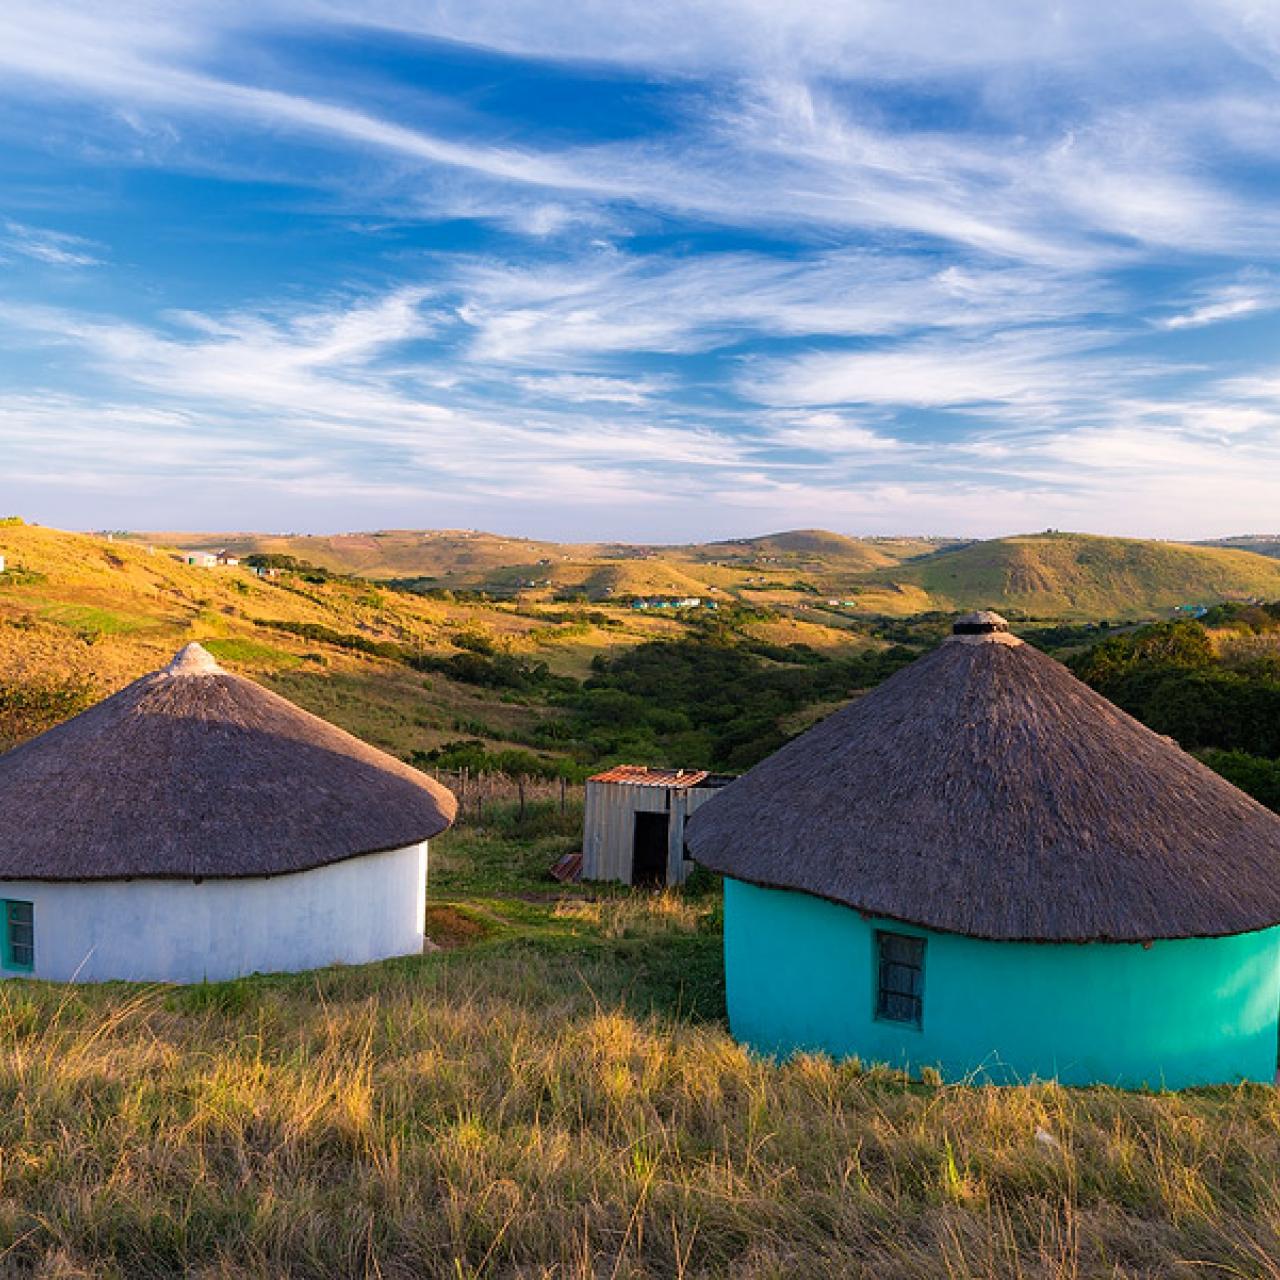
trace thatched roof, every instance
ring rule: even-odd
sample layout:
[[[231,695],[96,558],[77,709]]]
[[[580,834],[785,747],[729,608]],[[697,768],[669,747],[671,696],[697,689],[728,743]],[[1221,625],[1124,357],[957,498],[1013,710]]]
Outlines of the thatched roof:
[[[81,880],[145,877],[226,878],[289,873],[417,843],[449,827],[457,810],[453,795],[430,778],[245,678],[226,672],[198,645],[188,645],[167,668],[140,679],[82,714],[0,756],[0,879]]]
[[[1008,634],[1005,622],[971,615],[949,641],[800,736],[707,801],[691,818],[685,836],[694,858],[720,873],[760,885],[805,891],[878,916],[985,939],[1050,941],[1145,940],[1244,933],[1280,923],[1280,818],[1074,678],[1064,666]]]

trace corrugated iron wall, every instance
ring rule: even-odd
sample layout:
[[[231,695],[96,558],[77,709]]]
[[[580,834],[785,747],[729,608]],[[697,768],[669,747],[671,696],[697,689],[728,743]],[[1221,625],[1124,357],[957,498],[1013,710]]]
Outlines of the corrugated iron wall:
[[[698,807],[715,794],[716,788],[708,787],[678,789],[673,795],[669,850],[667,884],[682,884],[693,869],[694,863],[684,857],[684,828],[686,820]]]
[[[681,884],[693,866],[683,858],[684,819],[715,792],[712,788],[670,788],[589,780],[586,784],[584,811],[583,879],[632,882],[635,816],[636,812],[670,812],[667,884]]]
[[[634,836],[634,813],[639,812],[668,812],[669,794],[667,788],[589,781],[586,785],[584,819],[583,878],[631,883]]]

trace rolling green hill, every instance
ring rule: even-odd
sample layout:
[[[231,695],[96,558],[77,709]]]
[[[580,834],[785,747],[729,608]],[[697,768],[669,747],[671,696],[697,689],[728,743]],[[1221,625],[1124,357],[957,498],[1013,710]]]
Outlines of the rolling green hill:
[[[674,545],[605,543],[599,544],[552,543],[467,530],[388,530],[334,535],[208,534],[166,532],[122,535],[131,540],[192,549],[227,550],[237,555],[284,554],[339,572],[380,580],[413,579],[424,585],[541,598],[578,593],[596,601],[632,594],[714,595],[721,592],[734,593],[748,587],[785,589],[801,573],[821,590],[839,590],[870,572],[937,550],[946,540],[851,538],[821,530],[800,530],[735,541]]]
[[[534,701],[503,698],[501,692],[434,675],[428,677],[392,656],[401,651],[446,658],[478,643],[566,675],[584,676],[594,655],[680,631],[674,620],[620,611],[607,627],[522,614],[512,605],[464,604],[379,588],[357,579],[309,580],[295,573],[264,581],[243,568],[202,569],[179,562],[173,553],[93,536],[32,527],[0,527],[0,549],[8,568],[0,577],[0,691],[6,685],[84,688],[86,696],[100,697],[166,662],[182,644],[200,640],[231,668],[242,671],[378,745],[402,755],[468,734],[502,747],[520,743],[555,712]]]
[[[556,678],[586,679],[595,659],[689,632],[688,615],[610,605],[590,607],[443,598],[393,588],[353,577],[290,572],[259,579],[246,567],[199,568],[182,562],[172,548],[22,525],[0,525],[0,553],[8,566],[0,576],[0,750],[6,745],[5,698],[46,697],[51,717],[74,712],[76,699],[104,696],[165,663],[185,642],[200,641],[224,662],[385,749],[405,756],[463,738],[476,739],[495,751],[526,747],[534,741],[553,756],[561,749],[554,736],[538,733],[564,716],[555,703]],[[842,619],[819,615],[765,617],[746,626],[760,643],[803,644],[818,653],[867,647]],[[601,590],[690,592],[702,586],[663,562],[642,559],[595,564],[590,572],[611,577]],[[457,675],[446,664],[455,657],[477,669]],[[496,661],[510,678],[490,679]],[[527,682],[525,671],[546,674]]]
[[[1228,548],[1248,551],[1274,558],[1280,558],[1280,533],[1269,535],[1245,535],[1213,540],[1207,540],[1197,545]]]
[[[1280,599],[1280,562],[1245,550],[1065,533],[1048,533],[999,539],[960,546],[872,575],[879,581],[923,589],[939,608],[1002,608],[1040,617],[1089,618],[1139,618],[1166,615],[1177,606],[1253,598]]]

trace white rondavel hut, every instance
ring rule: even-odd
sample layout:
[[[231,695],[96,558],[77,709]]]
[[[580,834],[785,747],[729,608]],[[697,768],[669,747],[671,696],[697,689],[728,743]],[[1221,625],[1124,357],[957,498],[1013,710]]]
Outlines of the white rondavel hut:
[[[432,779],[244,678],[224,671],[204,649],[192,643],[166,668],[144,677],[93,708],[0,756],[0,973],[66,981],[119,979],[182,982],[227,979],[257,971],[297,971],[335,963],[364,963],[423,949],[427,842],[452,824],[455,798]]]

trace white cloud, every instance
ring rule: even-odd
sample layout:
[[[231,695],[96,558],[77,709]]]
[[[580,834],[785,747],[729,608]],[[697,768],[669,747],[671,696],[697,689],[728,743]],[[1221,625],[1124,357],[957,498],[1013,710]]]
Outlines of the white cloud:
[[[879,336],[932,327],[964,332],[1001,325],[1059,320],[1120,307],[1121,297],[1089,276],[1044,268],[953,262],[947,265],[904,254],[843,251],[786,259],[751,253],[636,257],[606,251],[550,266],[481,262],[458,264],[454,285],[464,298],[459,317],[474,333],[469,355],[477,361],[519,364],[590,360],[594,355],[622,352],[695,352],[726,346],[750,336],[825,337]]]
[[[1271,277],[1254,272],[1247,272],[1242,279],[1223,285],[1216,285],[1201,289],[1192,306],[1173,315],[1156,318],[1157,327],[1171,330],[1197,328],[1280,308],[1280,287]]]
[[[0,222],[0,261],[6,253],[16,254],[54,267],[81,267],[100,265],[100,259],[97,255],[97,247],[83,237],[6,220]]]
[[[652,377],[608,377],[573,374],[558,374],[545,376],[523,376],[516,379],[517,384],[532,395],[563,403],[610,403],[637,406],[647,405],[658,395],[671,389],[671,380]]]
[[[381,155],[420,169],[417,183],[402,175],[394,185],[405,208],[430,209],[437,171],[465,174],[476,186],[449,192],[446,207],[471,208],[542,237],[592,218],[586,204],[631,206],[735,225],[856,229],[882,236],[918,235],[1024,261],[1082,265],[1114,260],[1128,242],[1201,251],[1272,243],[1280,226],[1270,201],[1227,189],[1211,172],[1218,149],[1231,140],[1214,113],[1196,116],[1160,87],[1139,104],[1097,114],[1080,108],[1130,62],[1196,50],[1197,42],[1222,39],[1196,4],[1128,6],[1120,23],[1112,7],[1084,2],[1044,23],[994,0],[929,4],[905,25],[886,4],[783,6],[752,0],[705,0],[693,21],[671,5],[619,4],[605,23],[579,5],[437,5],[422,13],[385,5],[263,4],[136,6],[123,16],[87,5],[14,3],[0,13],[0,64],[30,88],[107,100],[141,127],[148,114],[283,131],[361,154]],[[224,45],[285,24],[308,30],[325,23],[378,25],[538,56],[602,59],[651,71],[656,66],[711,78],[689,92],[681,127],[658,140],[546,147],[512,145],[492,122],[472,121],[470,132],[406,124],[343,97],[345,85],[309,84],[299,68],[252,83],[210,70]],[[985,127],[935,130],[895,125],[830,85],[902,75],[924,83],[931,76],[981,72],[991,78]],[[1075,113],[1060,121],[1044,110],[1032,66],[1051,66],[1076,93]]]
[[[900,344],[853,351],[807,353],[791,358],[757,362],[747,367],[740,384],[742,393],[770,405],[831,405],[848,404],[951,409],[981,409],[988,414],[1001,405],[1010,412],[1055,418],[1063,407],[1102,392],[1111,396],[1133,379],[1147,376],[1154,371],[1137,362],[1120,363],[1112,355],[1081,356],[1105,342],[1105,334],[1084,330],[1008,330],[975,338],[932,336]]]

